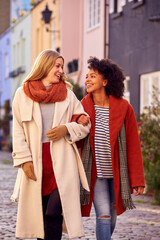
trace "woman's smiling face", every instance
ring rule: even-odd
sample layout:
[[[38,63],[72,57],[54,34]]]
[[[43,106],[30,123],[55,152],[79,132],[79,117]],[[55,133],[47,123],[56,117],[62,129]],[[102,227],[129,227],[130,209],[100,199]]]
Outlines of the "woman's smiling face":
[[[58,83],[60,81],[63,74],[64,73],[63,69],[64,63],[63,59],[60,57],[58,58],[57,58],[53,67],[48,74],[44,79],[42,79],[43,84],[46,85],[52,84],[54,83]]]
[[[104,89],[107,84],[107,80],[103,78],[103,77],[97,70],[91,69],[88,72],[88,74],[86,76],[85,84],[87,92],[90,93],[96,92],[100,92]]]

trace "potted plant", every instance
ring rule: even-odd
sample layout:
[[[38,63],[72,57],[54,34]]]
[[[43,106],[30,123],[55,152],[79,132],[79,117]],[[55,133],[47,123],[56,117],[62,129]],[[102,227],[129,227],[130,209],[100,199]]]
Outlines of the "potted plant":
[[[17,18],[15,17],[13,18],[12,19],[12,23],[15,23],[17,20]]]

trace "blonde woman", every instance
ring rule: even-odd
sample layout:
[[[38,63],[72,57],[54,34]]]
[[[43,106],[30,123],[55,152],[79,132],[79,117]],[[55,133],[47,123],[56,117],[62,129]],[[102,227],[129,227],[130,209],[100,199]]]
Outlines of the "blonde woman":
[[[81,116],[81,114],[86,114],[81,104],[77,99],[72,91],[68,89],[65,82],[63,69],[64,61],[63,57],[55,51],[49,50],[45,50],[39,54],[29,75],[24,81],[23,86],[18,89],[13,100],[13,151],[14,167],[18,167],[19,171],[12,199],[16,201],[20,187],[16,233],[16,237],[21,238],[35,238],[49,240],[57,240],[61,239],[62,233],[62,222],[70,238],[80,237],[84,235],[82,222],[79,195],[79,175],[84,189],[89,190],[85,173],[76,147],[75,142],[83,138],[89,133],[90,127],[90,123],[86,126],[71,121],[73,115]]]

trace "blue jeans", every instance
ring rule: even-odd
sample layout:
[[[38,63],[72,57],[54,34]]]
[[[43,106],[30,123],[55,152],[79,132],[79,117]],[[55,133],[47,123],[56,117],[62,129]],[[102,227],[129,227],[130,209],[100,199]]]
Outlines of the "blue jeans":
[[[116,224],[116,218],[117,218],[115,201],[114,186],[114,182],[113,178],[98,178],[97,177],[96,182],[94,189],[94,195],[93,202],[96,214],[96,234],[97,240],[110,240]]]

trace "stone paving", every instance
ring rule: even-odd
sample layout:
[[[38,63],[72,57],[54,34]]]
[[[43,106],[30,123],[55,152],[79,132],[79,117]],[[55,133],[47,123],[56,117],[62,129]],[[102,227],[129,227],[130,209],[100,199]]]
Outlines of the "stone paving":
[[[145,195],[140,196],[136,197],[133,196],[134,200],[139,200],[135,202],[136,209],[131,211],[127,211],[118,217],[117,221],[116,228],[112,237],[113,240],[160,240],[160,206],[151,205],[152,198]],[[0,240],[15,240],[16,215],[17,209],[17,203],[10,202],[10,197],[12,193],[15,181],[17,170],[12,167],[11,153],[5,152],[0,151]],[[80,238],[84,240],[89,240],[96,239],[95,232],[95,215],[94,210],[92,207],[91,217],[87,218],[83,218],[83,221],[85,229],[85,237]],[[62,240],[66,240],[68,239],[67,235],[63,234]]]

